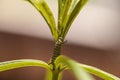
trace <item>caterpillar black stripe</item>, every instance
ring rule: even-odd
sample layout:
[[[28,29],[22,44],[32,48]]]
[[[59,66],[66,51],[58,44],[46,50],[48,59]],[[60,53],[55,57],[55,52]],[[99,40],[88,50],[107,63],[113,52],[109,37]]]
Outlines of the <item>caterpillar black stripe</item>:
[[[51,61],[50,65],[51,64],[53,64],[53,70],[55,67],[54,63],[56,59],[60,54],[61,52],[61,48],[63,44],[63,38],[60,37],[56,42],[55,45],[53,55]]]

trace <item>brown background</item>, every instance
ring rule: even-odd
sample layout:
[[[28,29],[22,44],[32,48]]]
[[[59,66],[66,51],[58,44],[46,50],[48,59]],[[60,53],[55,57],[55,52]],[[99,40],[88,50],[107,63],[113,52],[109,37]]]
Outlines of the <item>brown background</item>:
[[[52,52],[54,45],[53,41],[51,41],[43,39],[31,37],[24,36],[12,34],[0,32],[0,62],[5,61],[17,59],[25,59],[23,58],[32,59],[38,59],[43,60],[47,62],[48,62],[52,54]],[[111,50],[103,50],[87,47],[83,46],[79,46],[72,44],[65,43],[65,45],[62,50],[62,52],[63,54],[68,56],[72,58],[73,59],[78,60],[79,62],[95,66],[102,69],[106,71],[114,74],[118,76],[120,76],[120,62],[119,57],[120,57],[119,53],[116,52]],[[2,72],[0,74],[0,80],[44,80],[45,74],[45,70],[37,67],[25,67],[27,68],[22,68],[8,71]],[[72,73],[65,72],[63,78],[63,80],[75,80],[75,79],[72,75]]]

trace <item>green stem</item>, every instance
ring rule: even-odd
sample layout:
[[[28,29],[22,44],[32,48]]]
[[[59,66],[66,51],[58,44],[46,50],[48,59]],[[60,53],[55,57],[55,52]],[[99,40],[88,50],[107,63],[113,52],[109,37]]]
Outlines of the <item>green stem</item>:
[[[53,70],[52,73],[52,80],[59,80],[59,71],[57,70]]]

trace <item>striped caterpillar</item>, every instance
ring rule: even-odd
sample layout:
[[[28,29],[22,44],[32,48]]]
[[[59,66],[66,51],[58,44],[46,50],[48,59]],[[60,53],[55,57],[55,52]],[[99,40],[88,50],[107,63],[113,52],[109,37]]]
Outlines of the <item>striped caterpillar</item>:
[[[60,37],[60,39],[59,37],[55,44],[53,55],[51,61],[50,65],[51,63],[53,66],[53,71],[55,67],[54,61],[55,63],[56,58],[60,55],[61,51],[61,46],[62,46],[64,42],[62,41],[64,41],[63,38]]]

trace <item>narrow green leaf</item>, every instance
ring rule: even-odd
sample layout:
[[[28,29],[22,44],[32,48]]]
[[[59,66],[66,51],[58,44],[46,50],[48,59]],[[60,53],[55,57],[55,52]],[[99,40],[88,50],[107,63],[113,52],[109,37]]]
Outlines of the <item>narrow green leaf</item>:
[[[76,1],[73,0],[74,2],[73,1],[68,12],[68,16],[67,14],[68,17],[68,21],[66,23],[65,28],[62,34],[62,37],[65,37],[71,25],[76,17],[79,13],[80,11],[86,3],[88,0],[74,0]]]
[[[58,15],[58,26],[59,36],[61,36],[62,32],[63,34],[64,28],[68,19],[68,15],[67,17],[68,13],[72,0],[63,0],[65,1],[59,0],[59,1],[58,4],[59,2],[59,7],[58,12],[59,10]]]
[[[64,56],[59,56],[56,60],[56,64],[61,64],[61,63],[68,66],[73,72],[75,75],[77,79],[78,80],[94,80],[86,71],[81,68],[83,67],[80,67],[77,63],[76,61],[75,63],[75,61],[68,58]]]
[[[50,29],[55,40],[56,41],[58,37],[58,33],[55,21],[54,17],[49,7],[46,2],[46,0],[27,0],[42,14],[42,15],[46,21]]]
[[[60,27],[62,17],[64,5],[65,5],[65,0],[58,0],[58,30],[60,30],[61,26]]]
[[[4,71],[8,70],[22,67],[35,66],[42,67],[48,69],[50,69],[48,64],[40,60],[26,59],[22,59],[18,60],[15,60],[3,62],[0,62],[0,72],[3,71]]]
[[[117,77],[113,75],[102,70],[95,67],[83,64],[77,63],[79,66],[83,68],[90,73],[95,75],[105,80],[120,80],[120,78]]]
[[[77,4],[79,2],[77,1],[81,1],[79,0],[72,0],[72,2],[68,13],[72,13],[72,12]]]

